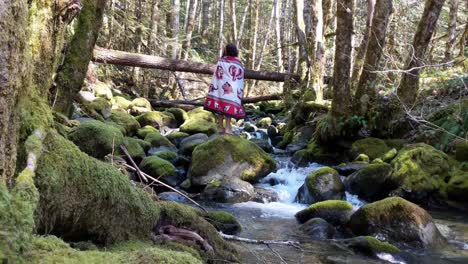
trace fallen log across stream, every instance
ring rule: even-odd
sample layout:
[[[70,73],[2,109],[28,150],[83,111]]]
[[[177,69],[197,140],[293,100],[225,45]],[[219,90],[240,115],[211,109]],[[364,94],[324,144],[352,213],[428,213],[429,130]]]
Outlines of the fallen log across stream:
[[[158,69],[163,70],[167,70],[175,72],[188,72],[212,75],[215,70],[215,65],[189,61],[165,58],[161,57],[127,52],[96,47],[94,50],[92,62],[100,63],[136,67]],[[256,71],[248,69],[244,69],[244,78],[249,79],[269,81],[280,82],[284,82],[288,80],[299,80],[299,76],[294,74],[263,71]]]

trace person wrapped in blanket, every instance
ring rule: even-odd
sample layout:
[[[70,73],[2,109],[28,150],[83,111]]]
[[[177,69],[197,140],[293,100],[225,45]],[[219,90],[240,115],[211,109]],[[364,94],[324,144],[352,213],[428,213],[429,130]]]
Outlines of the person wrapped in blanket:
[[[204,109],[217,114],[217,120],[220,133],[232,134],[231,118],[240,119],[245,117],[245,111],[242,102],[244,87],[244,67],[238,58],[238,48],[233,44],[228,44],[225,48],[222,56],[219,60],[212,78],[204,104]]]

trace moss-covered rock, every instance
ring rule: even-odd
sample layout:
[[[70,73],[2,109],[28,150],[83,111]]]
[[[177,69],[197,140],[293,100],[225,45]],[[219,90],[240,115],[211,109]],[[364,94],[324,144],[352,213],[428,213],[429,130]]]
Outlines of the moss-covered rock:
[[[265,128],[265,129],[269,127],[272,123],[273,122],[271,118],[269,117],[265,117],[260,119],[257,121],[257,126],[261,128]]]
[[[92,111],[94,111],[103,117],[106,118],[110,117],[112,109],[112,105],[109,100],[99,97],[94,100],[90,103],[84,106],[85,110],[89,109],[87,112],[94,118],[98,118],[97,116],[92,113]]]
[[[299,229],[310,237],[310,238],[319,240],[326,239],[332,239],[336,232],[336,230],[333,226],[323,219],[319,218],[312,218],[307,221],[303,224],[301,225]]]
[[[159,218],[159,209],[145,192],[131,185],[127,177],[111,165],[92,158],[80,151],[73,143],[51,132],[44,141],[44,145],[47,150],[39,159],[35,181],[40,193],[39,207],[36,212],[36,223],[38,232],[58,235],[68,240],[82,241],[90,240],[107,243],[124,240],[131,238],[146,238]]]
[[[215,117],[213,113],[205,110],[204,111],[203,107],[199,107],[187,112],[189,119],[196,120],[204,120],[210,122],[215,122]]]
[[[113,100],[113,107],[111,108],[116,109],[128,110],[131,108],[132,104],[132,102],[121,96],[114,96],[112,102]]]
[[[112,91],[109,85],[108,84],[103,82],[97,81],[97,82],[92,88],[94,91],[96,97],[99,97],[104,98],[108,100],[111,100],[113,96],[112,93]]]
[[[392,172],[392,166],[386,163],[377,163],[375,164],[371,164],[363,168],[352,174],[346,178],[346,183],[351,193],[356,194],[361,198],[370,201],[374,201],[383,198],[387,196],[390,190],[386,184],[388,178]]]
[[[276,168],[276,163],[274,159],[253,143],[235,136],[227,135],[214,138],[196,147],[192,155],[192,165],[189,172],[193,184],[198,185],[205,185],[213,179],[221,179],[225,177],[236,177],[249,182],[254,182],[264,177]]]
[[[148,112],[141,115],[136,118],[142,127],[149,125],[157,128],[161,128],[165,126],[173,128],[177,127],[176,119],[172,113],[167,112],[151,111],[153,112]]]
[[[159,147],[163,146],[171,148],[175,148],[175,147],[168,139],[157,132],[154,132],[147,134],[144,140],[148,142],[154,147]]]
[[[357,156],[357,155],[362,153],[367,155],[371,160],[380,157],[389,151],[390,149],[383,140],[376,138],[368,137],[370,138],[367,138],[355,141],[352,145],[352,149],[351,150],[353,154]]]
[[[189,117],[186,111],[182,109],[178,108],[170,108],[165,111],[172,114],[173,114],[174,118],[175,117],[177,125],[178,126],[182,125]]]
[[[117,149],[119,145],[123,144],[123,136],[120,130],[114,127],[107,125],[102,122],[93,120],[81,123],[79,127],[72,131],[69,135],[69,139],[73,141],[82,151],[93,157],[101,159],[106,155]]]
[[[240,233],[242,229],[241,225],[233,215],[227,212],[223,211],[218,211],[214,212],[210,212],[204,215],[205,219],[213,225],[217,230],[221,231],[226,234],[234,235]]]
[[[304,185],[300,188],[297,195],[296,200],[302,203],[310,204],[321,201],[328,200],[340,200],[344,198],[345,194],[345,188],[343,184],[337,171],[333,169],[328,167],[324,167],[317,170],[313,172],[306,177]]]
[[[468,141],[459,139],[460,140],[456,140],[454,144],[455,146],[455,156],[458,161],[468,161]]]
[[[195,134],[187,137],[183,139],[180,143],[179,153],[183,155],[190,156],[191,156],[194,149],[198,146],[204,143],[208,140],[208,136],[206,134],[198,133],[200,134]]]
[[[386,144],[389,148],[394,148],[398,150],[402,149],[404,146],[408,144],[408,141],[404,139],[386,139],[384,140]]]
[[[398,152],[397,149],[394,148],[392,149],[386,153],[381,157],[381,160],[385,162],[389,162],[396,156]]]
[[[152,156],[156,156],[160,158],[170,162],[172,163],[177,157],[177,153],[174,152],[169,150],[165,150],[163,151],[157,152],[153,154],[152,155]]]
[[[347,239],[339,240],[337,242],[344,245],[349,248],[358,253],[374,257],[379,253],[388,253],[392,254],[400,252],[399,248],[387,242],[383,242],[371,236],[361,236]]]
[[[178,132],[169,133],[171,134],[166,135],[166,138],[170,140],[175,146],[179,146],[180,142],[187,137],[191,135],[190,134],[182,132],[176,131]]]
[[[118,125],[119,125],[125,128],[126,134],[126,135],[131,136],[135,135],[140,128],[141,128],[140,125],[136,119],[131,115],[126,112],[116,110],[112,110],[112,113],[109,119]]]
[[[445,189],[446,183],[450,178],[450,172],[452,168],[453,161],[444,153],[426,144],[421,143],[419,144],[408,145],[399,151],[398,155],[392,160],[393,172],[389,178],[389,185],[397,189],[393,192],[414,201],[425,201],[429,198],[445,198]]]
[[[137,139],[128,137],[125,137],[123,141],[126,148],[131,157],[138,163],[139,162],[146,156],[145,154],[145,150],[140,141],[142,141],[142,140]],[[123,152],[119,149],[115,150],[119,153]],[[146,143],[148,142],[143,141],[144,142]]]
[[[141,170],[155,178],[159,178],[164,181],[164,177],[167,176],[171,176],[176,174],[176,170],[173,164],[161,158],[152,155],[152,156],[145,157],[142,161],[140,165]]]
[[[448,182],[447,189],[447,194],[449,199],[452,200],[465,203],[468,199],[468,170],[459,169],[455,169],[452,173],[450,181]]]
[[[307,165],[312,162],[315,162],[323,164],[336,164],[338,160],[342,160],[338,151],[334,151],[332,152],[316,143],[312,141],[312,142],[308,144],[306,148],[295,152],[291,160],[295,164],[302,167]]]
[[[138,129],[137,134],[137,136],[141,139],[145,139],[146,136],[150,133],[158,132],[160,131],[152,126],[146,125],[148,126],[141,127],[143,128]]]
[[[145,98],[134,98],[136,99],[132,100],[131,112],[134,114],[141,114],[152,111],[151,103]]]
[[[419,248],[433,247],[441,245],[445,243],[445,239],[440,233],[433,221],[431,216],[423,209],[415,204],[411,203],[400,197],[392,197],[365,205],[353,214],[349,222],[349,226],[353,232],[358,235],[363,235],[378,236],[394,244]]]
[[[295,216],[299,223],[304,223],[310,219],[315,218],[321,218],[325,220],[330,223],[340,225],[346,224],[349,220],[353,212],[353,207],[349,202],[340,200],[328,200],[315,203],[310,206],[309,207],[298,212]]]
[[[365,154],[362,153],[358,155],[354,160],[354,162],[360,162],[369,163],[370,160],[369,157]]]
[[[213,202],[226,203],[239,203],[246,202],[252,199],[254,195],[254,187],[249,183],[238,178],[232,177],[227,177],[222,180],[216,179],[211,180],[206,186],[201,195],[202,199]]]
[[[180,126],[180,132],[185,132],[183,133],[192,134],[203,133],[209,135],[215,134],[218,131],[217,126],[215,123],[201,119],[190,119]]]

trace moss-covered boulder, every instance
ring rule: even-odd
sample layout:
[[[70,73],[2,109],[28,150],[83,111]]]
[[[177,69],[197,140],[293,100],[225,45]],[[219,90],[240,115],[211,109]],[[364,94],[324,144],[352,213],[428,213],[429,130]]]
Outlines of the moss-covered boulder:
[[[323,219],[319,218],[312,218],[307,221],[303,224],[301,225],[299,229],[313,239],[320,240],[327,239],[331,239],[335,235],[336,231],[335,227]]]
[[[368,137],[370,138],[361,139],[356,141],[352,144],[352,150],[351,148],[352,154],[356,156],[361,153],[365,154],[372,160],[376,158],[380,157],[389,151],[391,149],[386,145],[385,141],[377,138]]]
[[[321,201],[330,200],[342,200],[345,196],[345,188],[343,184],[337,171],[333,169],[328,167],[324,167],[317,170],[313,172],[306,177],[304,185],[300,188],[297,195],[296,200],[301,203],[310,204]]]
[[[129,110],[131,108],[132,104],[132,102],[121,96],[114,96],[112,100],[113,105],[112,108],[115,109]]]
[[[160,158],[170,162],[173,163],[177,158],[177,153],[169,150],[165,150],[163,151],[157,152],[152,154],[152,156],[156,156]]]
[[[92,86],[92,88],[94,91],[95,96],[98,97],[104,98],[108,100],[111,100],[113,96],[112,93],[112,91],[109,84],[103,82],[97,81],[97,83],[96,84]]]
[[[183,132],[188,134],[192,134],[203,133],[209,135],[210,135],[214,134],[218,132],[217,126],[215,123],[201,119],[189,119],[180,126],[180,132]]]
[[[157,128],[161,128],[165,126],[172,128],[173,128],[177,127],[177,123],[175,118],[173,114],[168,112],[151,111],[153,112],[148,112],[141,115],[136,118],[142,127],[149,125]]]
[[[254,187],[249,183],[238,178],[231,177],[218,180],[220,179],[215,179],[211,180],[206,186],[201,194],[201,198],[208,201],[223,203],[240,203],[249,201],[254,195]]]
[[[380,237],[394,244],[418,248],[436,247],[445,243],[445,239],[440,233],[429,214],[419,206],[399,197],[392,197],[365,205],[353,214],[349,222],[349,226],[353,232],[358,235],[367,235]]]
[[[455,148],[455,156],[458,161],[467,162],[468,160],[468,141],[459,139],[454,142]]]
[[[210,122],[215,122],[216,120],[216,119],[213,113],[205,110],[204,111],[203,107],[199,107],[187,112],[189,119],[195,120],[204,120]]]
[[[153,155],[151,156],[145,157],[140,164],[140,166],[141,170],[155,178],[159,178],[163,181],[165,181],[164,177],[173,176],[176,174],[176,169],[173,164],[168,161]]]
[[[246,181],[254,182],[264,177],[276,168],[276,161],[272,158],[260,148],[247,140],[231,135],[224,135],[212,139],[196,147],[192,155],[192,165],[190,169],[189,174],[194,185],[200,185],[204,186],[214,179],[222,179],[226,177],[232,177],[239,178]]]
[[[183,139],[184,139],[191,135],[190,134],[178,131],[174,132],[173,132],[167,135],[166,134],[166,138],[170,140],[174,145],[178,147]]]
[[[146,156],[145,154],[145,150],[144,146],[141,145],[148,142],[142,141],[145,143],[141,143],[142,140],[137,139],[128,137],[125,137],[123,142],[128,152],[134,161],[138,163],[139,162]],[[120,148],[116,150],[117,154],[122,152]],[[122,153],[122,156],[124,156],[124,153]]]
[[[359,196],[359,197],[368,201],[374,201],[386,197],[390,191],[388,187],[386,182],[388,178],[392,172],[392,166],[386,163],[374,163],[376,164],[371,164],[361,169],[347,177],[345,182],[348,187],[350,192]]]
[[[92,113],[92,111],[94,111],[103,117],[106,118],[110,117],[112,109],[112,105],[109,100],[99,97],[94,100],[90,103],[89,104],[85,104],[84,109],[89,111],[90,109],[91,111],[90,116],[94,118],[98,118],[97,116]]]
[[[385,162],[389,162],[394,158],[395,158],[398,153],[397,149],[393,148],[391,150],[384,154],[381,158],[381,160]]]
[[[447,189],[447,195],[450,200],[461,202],[465,204],[468,199],[468,170],[466,169],[464,170],[461,168],[453,171],[451,177],[450,181],[448,182]]]
[[[424,202],[429,198],[445,199],[445,191],[446,181],[450,180],[450,172],[452,168],[453,161],[444,153],[431,146],[421,143],[418,144],[408,145],[399,151],[398,155],[392,160],[393,172],[389,178],[389,186],[396,188],[394,193],[410,200]]]
[[[132,100],[131,113],[137,115],[152,111],[151,103],[145,98],[134,98],[136,99]]]
[[[141,139],[145,139],[146,136],[150,133],[158,132],[160,131],[152,126],[146,125],[148,126],[141,127],[143,128],[138,129],[137,134],[137,136]]]
[[[328,148],[323,147],[316,143],[312,141],[311,143],[307,144],[306,148],[298,151],[293,154],[291,161],[295,164],[301,167],[308,166],[309,163],[314,162],[329,165],[338,163],[337,161],[343,160],[343,151],[337,150],[332,150]]]
[[[387,253],[392,254],[400,252],[399,248],[387,242],[383,242],[371,236],[359,236],[353,238],[338,240],[337,242],[349,248],[357,253],[363,254],[372,257],[376,257],[377,254],[382,253]]]
[[[271,123],[273,122],[271,118],[272,117],[266,117],[262,118],[257,121],[257,125],[259,128],[263,128],[265,129],[269,127],[269,126],[273,124]]]
[[[168,139],[157,132],[155,132],[147,134],[144,140],[150,143],[152,147],[162,147],[175,148],[175,147]]]
[[[206,214],[205,214],[204,218],[214,226],[218,230],[226,234],[233,235],[235,235],[241,232],[242,228],[240,224],[235,217],[231,214],[227,212],[223,211],[217,211],[215,212],[210,212]]]
[[[189,117],[186,111],[182,109],[178,108],[170,108],[165,110],[167,111],[166,112],[173,114],[174,118],[175,117],[177,125],[178,126],[182,125]]]
[[[182,140],[181,140],[180,144],[179,153],[182,155],[191,156],[193,151],[197,146],[202,144],[206,142],[208,140],[208,136],[205,134],[199,133],[187,137]]]
[[[116,124],[121,126],[125,128],[126,134],[126,135],[131,136],[135,135],[140,128],[141,128],[140,125],[136,119],[131,115],[126,112],[116,110],[112,110],[112,115],[108,118]]]
[[[107,125],[102,122],[94,120],[92,120],[81,123],[79,127],[72,131],[69,135],[69,139],[73,141],[81,150],[89,155],[99,159],[103,159],[105,155],[111,153],[119,147],[123,142],[123,135],[120,130],[112,126]]]
[[[268,140],[259,138],[252,138],[249,140],[261,148],[266,152],[269,153],[273,153],[274,151],[273,147],[270,144]]]
[[[341,225],[346,224],[349,220],[353,212],[353,207],[349,202],[341,200],[328,200],[326,201],[318,202],[298,212],[295,216],[299,223],[304,223],[310,219],[315,218],[321,218],[332,224]]]
[[[362,153],[358,155],[354,160],[354,162],[370,163],[368,162],[370,162],[370,158],[365,154]]]

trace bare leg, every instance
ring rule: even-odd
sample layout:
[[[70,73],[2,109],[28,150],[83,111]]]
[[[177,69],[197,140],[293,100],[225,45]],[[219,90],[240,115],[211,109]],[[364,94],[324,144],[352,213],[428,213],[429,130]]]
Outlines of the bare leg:
[[[222,115],[218,115],[217,118],[219,133],[224,133],[225,131],[224,125],[223,124],[224,116]]]
[[[227,117],[226,115],[226,127],[225,132],[228,134],[233,134],[231,126],[231,117]]]

